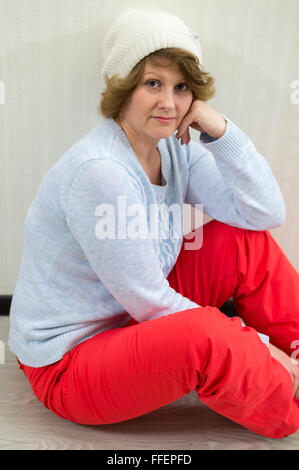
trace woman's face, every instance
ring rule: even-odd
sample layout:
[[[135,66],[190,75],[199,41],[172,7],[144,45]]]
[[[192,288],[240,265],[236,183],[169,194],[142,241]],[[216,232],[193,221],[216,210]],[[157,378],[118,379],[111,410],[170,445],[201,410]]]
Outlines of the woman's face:
[[[140,84],[134,90],[128,102],[125,107],[123,115],[127,125],[150,144],[157,142],[160,138],[164,138],[168,137],[177,130],[183,118],[187,113],[193,101],[193,96],[192,92],[188,87],[180,70],[179,66],[170,64],[167,68],[155,66],[147,61],[145,68]],[[154,116],[172,117],[174,119],[168,123],[162,123],[155,119]]]

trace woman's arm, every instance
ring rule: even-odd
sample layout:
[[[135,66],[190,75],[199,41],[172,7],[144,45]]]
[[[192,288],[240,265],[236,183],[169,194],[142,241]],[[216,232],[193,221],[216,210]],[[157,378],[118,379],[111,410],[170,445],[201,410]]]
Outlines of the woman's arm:
[[[285,206],[282,194],[278,184],[266,160],[256,149],[253,143],[243,131],[225,116],[223,116],[227,122],[226,130],[223,136],[218,139],[208,142],[204,134],[200,144],[191,140],[186,149],[189,168],[189,183],[185,202],[192,204],[203,204],[203,211],[210,216],[220,221],[236,227],[254,230],[266,230],[282,225],[285,219]]]
[[[74,178],[68,195],[66,209],[67,222],[71,232],[83,251],[95,273],[106,288],[125,310],[139,322],[152,319],[175,312],[200,306],[175,291],[169,284],[163,273],[158,256],[149,235],[144,239],[132,238],[129,231],[132,226],[132,217],[125,218],[125,225],[120,227],[120,219],[118,215],[118,205],[121,197],[126,206],[127,210],[136,208],[136,204],[144,208],[140,189],[136,183],[122,166],[110,159],[96,159],[87,161],[81,168],[78,175]],[[107,224],[106,231],[110,231],[110,238],[101,238],[104,229],[103,215]],[[122,238],[118,236],[118,228],[124,229],[127,235]],[[148,228],[146,219],[141,222],[144,228]],[[122,215],[125,210],[121,207]]]

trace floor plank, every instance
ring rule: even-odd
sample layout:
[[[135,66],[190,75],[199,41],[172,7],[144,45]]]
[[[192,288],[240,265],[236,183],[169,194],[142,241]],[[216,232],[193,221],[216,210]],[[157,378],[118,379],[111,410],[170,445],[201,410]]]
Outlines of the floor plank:
[[[125,422],[101,426],[90,426],[73,423],[58,417],[40,403],[33,393],[29,383],[23,373],[18,367],[15,357],[8,348],[7,344],[9,317],[0,317],[0,339],[5,343],[5,351],[4,364],[0,364],[0,450],[37,450],[44,449],[57,450],[161,450],[165,449],[182,450],[292,450],[299,449],[299,432],[280,440],[262,437],[244,428],[216,413],[198,400],[196,392],[192,392],[172,403],[146,415]]]

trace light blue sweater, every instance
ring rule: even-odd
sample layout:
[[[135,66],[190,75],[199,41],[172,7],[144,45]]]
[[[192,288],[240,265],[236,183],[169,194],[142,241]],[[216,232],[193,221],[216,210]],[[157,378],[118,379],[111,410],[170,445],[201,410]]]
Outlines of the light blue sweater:
[[[282,194],[266,160],[256,149],[250,138],[229,119],[223,115],[227,122],[226,132],[219,140],[212,139],[202,133],[198,142],[193,140],[187,145],[181,146],[174,134],[158,142],[162,165],[162,186],[152,185],[121,127],[112,119],[103,118],[81,139],[72,146],[46,173],[25,218],[23,253],[10,311],[9,347],[22,363],[34,367],[44,366],[59,360],[79,343],[102,331],[123,326],[133,317],[140,322],[176,312],[200,306],[172,289],[166,278],[174,265],[181,247],[183,232],[177,239],[172,235],[167,239],[163,238],[163,217],[159,217],[159,237],[134,238],[134,207],[145,208],[144,225],[151,223],[149,205],[161,204],[202,204],[204,212],[213,218],[233,226],[253,230],[265,230],[281,226],[285,219],[285,207]],[[103,221],[109,213],[109,220],[109,236],[103,237]],[[128,212],[125,222],[117,218],[117,210],[124,216],[124,203]],[[129,230],[124,238],[117,236],[124,228]],[[117,223],[113,239],[113,220]]]

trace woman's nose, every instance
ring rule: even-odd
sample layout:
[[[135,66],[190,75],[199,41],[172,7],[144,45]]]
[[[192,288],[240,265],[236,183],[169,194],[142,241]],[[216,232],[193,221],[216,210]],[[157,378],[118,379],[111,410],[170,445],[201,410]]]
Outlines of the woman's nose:
[[[175,102],[173,97],[169,96],[165,96],[159,99],[158,109],[161,109],[168,110],[169,115],[173,115],[171,114],[175,108]]]

